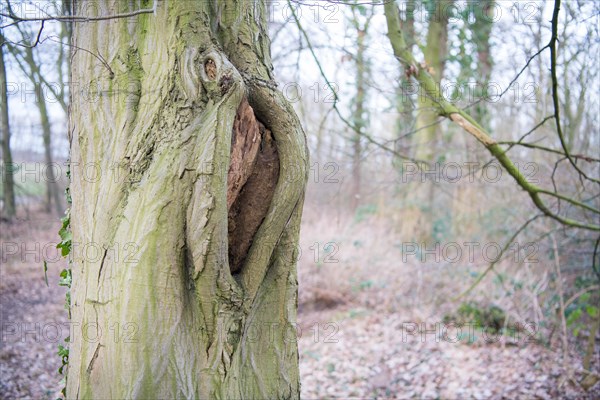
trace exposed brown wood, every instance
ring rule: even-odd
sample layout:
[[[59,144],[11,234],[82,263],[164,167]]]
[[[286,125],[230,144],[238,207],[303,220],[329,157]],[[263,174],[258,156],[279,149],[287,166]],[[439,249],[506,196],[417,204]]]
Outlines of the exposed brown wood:
[[[246,182],[251,173],[255,163],[262,138],[259,128],[259,122],[257,121],[252,108],[245,97],[238,108],[233,127],[227,187],[227,200],[228,210],[230,210],[232,205],[237,198],[240,191]]]
[[[230,163],[228,174],[228,189],[227,194],[228,212],[229,262],[231,272],[235,273],[241,270],[254,236],[267,213],[272,200],[279,173],[279,159],[275,142],[271,133],[256,117],[253,110],[245,97],[239,106],[233,127]]]

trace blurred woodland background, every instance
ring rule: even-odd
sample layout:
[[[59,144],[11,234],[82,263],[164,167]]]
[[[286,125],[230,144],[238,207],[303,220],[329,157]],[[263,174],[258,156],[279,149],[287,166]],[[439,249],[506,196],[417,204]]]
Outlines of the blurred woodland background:
[[[600,395],[600,234],[599,25],[600,3],[593,1],[563,1],[557,14],[555,1],[520,1],[404,0],[396,2],[408,49],[415,57],[414,71],[392,50],[382,1],[269,1],[273,69],[280,89],[294,106],[302,122],[310,145],[311,165],[299,252],[299,336],[304,397],[493,398],[521,396],[525,398],[592,397]],[[49,15],[69,15],[69,1],[3,1],[0,67],[2,94],[2,189],[0,296],[1,303],[0,392],[8,398],[54,396],[59,385],[57,346],[65,335],[50,341],[37,330],[24,337],[12,333],[16,323],[65,324],[64,290],[55,284],[65,263],[55,246],[66,206],[69,93],[79,89],[69,82],[70,22],[14,23],[5,14],[24,16],[41,8]],[[466,111],[497,143],[526,181],[519,183],[495,155],[440,110],[444,101]],[[424,90],[416,69],[425,69],[434,80],[438,91]],[[533,201],[529,184],[542,189],[543,207]],[[44,260],[47,260],[49,289],[44,282]]]

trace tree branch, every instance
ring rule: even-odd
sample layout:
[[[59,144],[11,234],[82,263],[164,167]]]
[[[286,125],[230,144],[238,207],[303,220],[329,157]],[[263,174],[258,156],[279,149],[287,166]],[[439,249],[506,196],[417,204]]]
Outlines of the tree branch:
[[[48,21],[71,22],[91,22],[116,19],[127,18],[143,14],[150,14],[155,13],[157,4],[155,0],[153,9],[142,9],[126,13],[115,14],[109,15],[92,17],[73,15],[66,15],[42,17],[26,18],[19,17],[11,12],[8,13],[0,12],[0,16],[13,20],[10,24],[2,26],[0,28],[4,28],[23,22],[44,22]]]
[[[516,141],[518,142],[512,141],[501,141],[496,144],[503,145],[509,145],[509,148],[504,151],[507,152],[513,147],[516,146],[520,146],[533,149],[536,149],[547,152],[563,156],[567,156],[564,152],[554,149],[543,146],[537,145],[533,143],[524,142]],[[571,155],[572,157],[577,159],[581,159],[588,162],[600,162],[600,159],[585,155],[578,154],[580,155]]]
[[[547,216],[565,225],[595,231],[600,231],[600,225],[585,223],[563,217],[551,211],[541,199],[540,194],[547,194],[547,192],[528,181],[497,142],[493,140],[485,130],[468,114],[444,99],[440,93],[435,81],[429,73],[426,65],[421,64],[416,61],[410,49],[407,45],[402,31],[397,9],[394,2],[389,2],[384,5],[385,14],[388,28],[388,34],[395,57],[404,64],[407,74],[415,78],[425,93],[432,97],[439,108],[439,114],[452,120],[481,142],[515,180],[518,185],[527,192],[537,208]]]
[[[600,184],[600,180],[588,176],[578,167],[570,154],[565,141],[560,120],[560,109],[558,93],[558,82],[556,68],[556,62],[557,54],[556,44],[558,40],[558,16],[560,9],[560,0],[555,0],[552,21],[552,35],[549,44],[551,56],[551,64],[552,94],[554,109],[554,114],[558,136],[565,155],[575,170],[586,179],[594,182]]]

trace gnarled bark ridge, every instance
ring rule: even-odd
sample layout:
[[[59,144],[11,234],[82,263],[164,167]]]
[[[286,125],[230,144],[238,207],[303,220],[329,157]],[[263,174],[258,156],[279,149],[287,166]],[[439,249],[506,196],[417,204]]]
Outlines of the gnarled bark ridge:
[[[238,1],[221,2],[158,1],[155,13],[130,18],[75,25],[72,80],[78,84],[72,95],[71,125],[73,265],[72,308],[73,328],[67,391],[68,398],[299,398],[298,352],[295,334],[297,286],[296,253],[308,162],[305,136],[293,111],[273,82],[266,25],[266,8],[263,2]],[[128,2],[106,0],[92,3],[78,1],[75,14],[95,16],[128,11]],[[78,48],[103,56],[111,71],[94,56]]]

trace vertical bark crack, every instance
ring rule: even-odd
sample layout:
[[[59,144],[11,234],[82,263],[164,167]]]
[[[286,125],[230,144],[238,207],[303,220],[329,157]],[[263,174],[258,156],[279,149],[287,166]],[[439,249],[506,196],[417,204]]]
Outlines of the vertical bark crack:
[[[272,200],[279,175],[279,158],[275,141],[270,130],[256,118],[254,111],[245,97],[238,108],[233,127],[230,163],[228,174],[228,188],[227,193],[228,215],[229,263],[231,272],[236,273],[241,270],[252,243],[253,238],[269,209]]]
[[[98,357],[100,348],[103,347],[99,342],[90,361],[86,370],[87,374],[90,375],[93,369],[94,362],[95,362]]]

